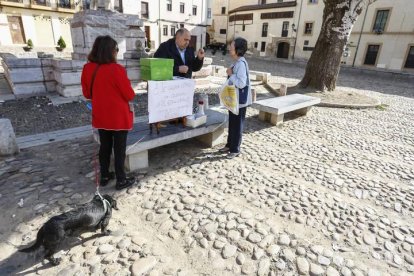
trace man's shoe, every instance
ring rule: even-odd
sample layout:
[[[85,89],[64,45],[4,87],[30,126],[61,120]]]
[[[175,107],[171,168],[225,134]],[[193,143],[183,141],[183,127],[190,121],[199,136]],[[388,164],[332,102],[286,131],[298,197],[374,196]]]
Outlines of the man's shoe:
[[[116,186],[115,185],[116,190],[121,190],[125,188],[129,187],[134,184],[135,184],[136,181],[135,178],[131,177],[133,178],[127,178],[121,181],[117,181]]]
[[[230,148],[228,147],[224,147],[220,149],[219,148],[219,152],[220,152],[224,153],[229,152]]]
[[[232,152],[228,153],[227,158],[228,159],[232,159],[240,155],[240,153],[230,153]]]
[[[100,181],[100,186],[104,187],[105,186],[109,183],[109,181],[114,179],[115,177],[115,173],[113,172],[108,172],[110,173],[106,176],[101,176]]]

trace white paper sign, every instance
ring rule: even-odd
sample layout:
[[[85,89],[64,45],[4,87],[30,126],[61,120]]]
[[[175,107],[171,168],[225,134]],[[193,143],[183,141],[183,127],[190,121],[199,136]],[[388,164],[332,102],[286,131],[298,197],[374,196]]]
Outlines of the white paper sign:
[[[162,81],[148,81],[148,101],[149,123],[164,121],[193,114],[193,104],[195,81],[191,79],[176,79],[178,80]]]

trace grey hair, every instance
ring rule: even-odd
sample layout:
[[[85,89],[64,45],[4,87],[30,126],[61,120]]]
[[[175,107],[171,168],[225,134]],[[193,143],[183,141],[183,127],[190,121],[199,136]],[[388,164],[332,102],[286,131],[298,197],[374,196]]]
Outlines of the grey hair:
[[[189,33],[190,33],[189,30],[188,30],[185,28],[181,28],[177,30],[175,34],[175,36],[180,36],[188,32]]]

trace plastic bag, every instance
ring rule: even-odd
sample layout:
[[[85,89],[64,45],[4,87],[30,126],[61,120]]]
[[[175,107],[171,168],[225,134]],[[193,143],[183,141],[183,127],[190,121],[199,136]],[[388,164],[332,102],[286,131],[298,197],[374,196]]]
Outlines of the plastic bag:
[[[235,86],[233,85],[229,85],[227,80],[222,87],[219,93],[220,104],[225,107],[234,114],[238,116],[239,110],[239,97],[238,92]]]

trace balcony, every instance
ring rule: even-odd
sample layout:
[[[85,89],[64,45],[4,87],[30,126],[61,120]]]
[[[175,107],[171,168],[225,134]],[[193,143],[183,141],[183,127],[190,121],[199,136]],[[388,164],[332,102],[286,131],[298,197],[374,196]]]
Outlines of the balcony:
[[[50,0],[31,0],[31,5],[29,6],[33,9],[46,10],[52,10],[52,9],[51,5]]]
[[[31,5],[43,6],[50,7],[51,7],[51,4],[49,0],[31,0]]]
[[[0,5],[4,6],[19,7],[25,7],[24,0],[0,0]]]
[[[59,0],[57,3],[57,8],[60,9],[60,8],[67,9],[75,9],[75,3],[71,2],[73,1],[67,0]]]

